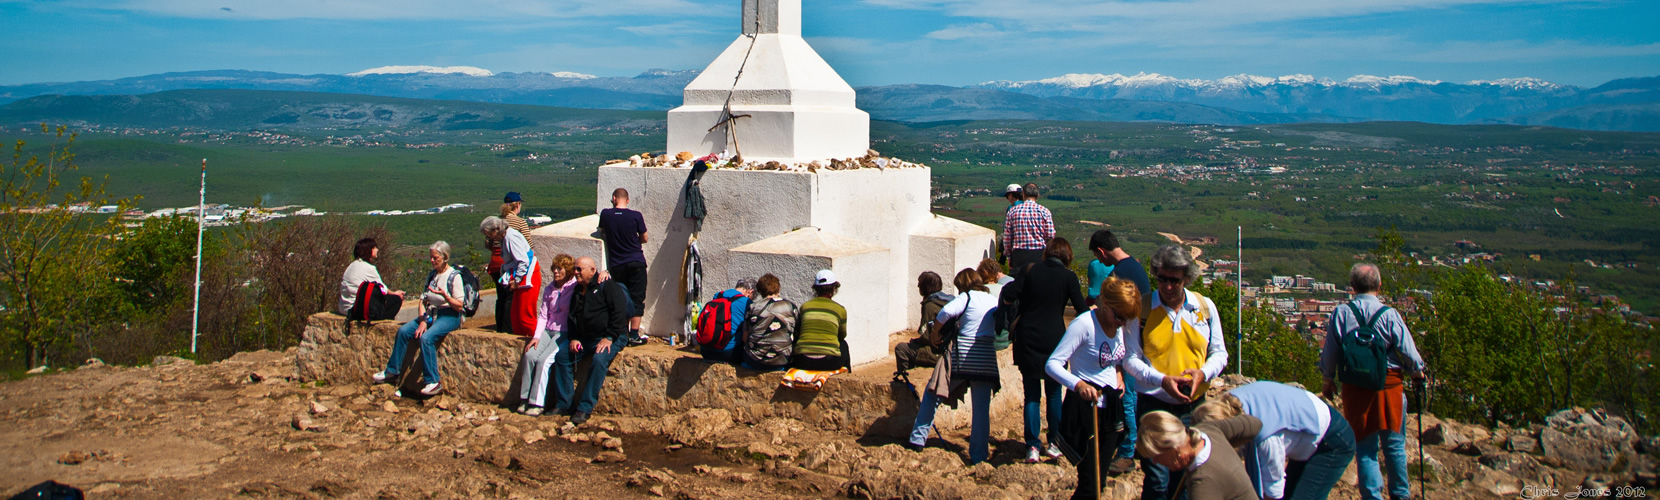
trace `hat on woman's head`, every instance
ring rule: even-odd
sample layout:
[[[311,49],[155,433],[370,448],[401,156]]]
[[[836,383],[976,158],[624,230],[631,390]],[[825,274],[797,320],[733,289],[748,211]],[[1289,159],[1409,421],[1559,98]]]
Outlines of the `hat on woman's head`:
[[[522,200],[520,193],[516,192],[508,192],[504,197],[504,203],[508,203],[521,202]]]
[[[819,270],[816,275],[814,284],[815,286],[822,285],[826,285],[839,284],[834,274],[831,270]]]
[[[1009,184],[1005,190],[1005,195],[1012,194],[1017,194],[1022,192],[1021,186],[1018,184]]]

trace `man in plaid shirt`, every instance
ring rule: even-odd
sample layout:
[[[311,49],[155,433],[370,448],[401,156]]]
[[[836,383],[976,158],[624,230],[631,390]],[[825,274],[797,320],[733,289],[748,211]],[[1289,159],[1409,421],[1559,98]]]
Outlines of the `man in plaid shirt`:
[[[1037,203],[1038,189],[1034,183],[1029,183],[1022,187],[1023,201],[1013,206],[1007,211],[1002,238],[1003,247],[1008,256],[1011,270],[1010,275],[1017,278],[1023,275],[1026,267],[1041,261],[1044,248],[1049,240],[1055,236],[1055,228],[1051,211]]]

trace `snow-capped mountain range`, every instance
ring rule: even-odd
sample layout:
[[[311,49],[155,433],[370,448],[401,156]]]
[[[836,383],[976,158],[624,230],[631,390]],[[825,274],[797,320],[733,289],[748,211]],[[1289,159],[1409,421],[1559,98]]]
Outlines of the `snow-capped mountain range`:
[[[1171,86],[1202,90],[1219,90],[1255,87],[1284,86],[1300,86],[1373,88],[1395,85],[1439,85],[1446,82],[1438,80],[1426,80],[1410,76],[1388,76],[1356,75],[1341,81],[1304,74],[1297,74],[1273,77],[1244,74],[1233,75],[1214,80],[1182,79],[1155,73],[1143,73],[1127,76],[1120,74],[1069,74],[1040,80],[1022,81],[997,80],[977,85],[983,88],[1016,89],[1047,86],[1079,89],[1093,87],[1146,87]],[[1534,78],[1523,77],[1492,80],[1475,80],[1464,84],[1472,86],[1493,86],[1517,89],[1544,90],[1556,90],[1572,87]]]
[[[1154,73],[1116,74],[1071,74],[1029,81],[996,80],[966,87],[909,84],[859,88],[858,105],[880,120],[912,121],[971,119],[1146,121],[1229,124],[1360,121],[1416,121],[1447,124],[1508,123],[1611,130],[1660,130],[1660,77],[1623,79],[1589,89],[1532,78],[1509,78],[1458,83],[1404,76],[1357,75],[1340,80],[1303,74],[1276,77],[1241,74],[1211,80],[1185,79]],[[99,81],[0,86],[0,105],[36,96],[144,94],[185,89],[234,89],[318,92],[606,109],[667,110],[680,104],[682,90],[700,71],[651,69],[632,77],[607,77],[571,72],[497,72],[473,66],[409,66],[381,66],[351,73],[304,75],[235,70],[172,73]]]

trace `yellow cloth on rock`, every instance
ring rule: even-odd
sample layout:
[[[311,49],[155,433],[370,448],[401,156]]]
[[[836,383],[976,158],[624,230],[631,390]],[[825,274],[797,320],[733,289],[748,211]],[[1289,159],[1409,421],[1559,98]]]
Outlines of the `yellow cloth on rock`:
[[[1173,377],[1180,376],[1183,371],[1190,369],[1201,369],[1207,357],[1209,348],[1208,339],[1182,317],[1170,318],[1167,308],[1155,306],[1149,314],[1142,333],[1142,349],[1150,364],[1161,373]],[[1201,397],[1208,389],[1208,380],[1190,393]]]

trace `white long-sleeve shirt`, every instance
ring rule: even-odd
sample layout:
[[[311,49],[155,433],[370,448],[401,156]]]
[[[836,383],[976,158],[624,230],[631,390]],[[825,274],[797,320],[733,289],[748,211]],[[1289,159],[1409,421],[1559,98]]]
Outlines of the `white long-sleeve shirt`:
[[[1119,365],[1129,357],[1125,332],[1140,329],[1139,319],[1131,319],[1109,337],[1096,316],[1098,309],[1076,317],[1069,325],[1057,348],[1046,361],[1045,370],[1049,376],[1070,390],[1076,388],[1079,381],[1088,381],[1095,385],[1117,389],[1123,389],[1118,375]],[[1097,405],[1104,405],[1104,400],[1098,400]],[[1066,366],[1070,362],[1070,371]]]
[[[1285,470],[1289,461],[1303,462],[1309,460],[1316,451],[1330,423],[1330,412],[1325,410],[1329,406],[1312,393],[1305,393],[1315,407],[1321,409],[1318,413],[1318,434],[1292,430],[1282,430],[1256,442],[1257,467],[1265,498],[1284,498]]]
[[[1215,305],[1211,300],[1190,291],[1183,290],[1186,295],[1184,302],[1174,310],[1164,306],[1155,289],[1150,302],[1157,307],[1164,307],[1171,320],[1184,322],[1192,326],[1196,332],[1207,340],[1207,351],[1206,358],[1200,369],[1208,381],[1220,376],[1228,362],[1225,334]],[[1176,398],[1164,392],[1162,385],[1166,375],[1181,375],[1163,373],[1154,367],[1143,351],[1141,327],[1133,330],[1126,329],[1127,337],[1126,342],[1131,354],[1123,365],[1135,379],[1138,392],[1171,403],[1182,403]],[[1205,320],[1200,322],[1201,310]]]

